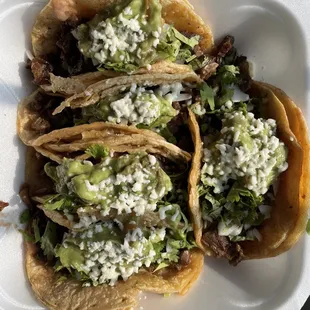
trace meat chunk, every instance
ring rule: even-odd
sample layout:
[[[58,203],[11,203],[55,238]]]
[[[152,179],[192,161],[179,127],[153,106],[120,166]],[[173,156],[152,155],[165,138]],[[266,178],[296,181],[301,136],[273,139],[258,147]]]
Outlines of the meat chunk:
[[[239,67],[241,77],[241,81],[239,85],[240,89],[244,92],[246,92],[251,88],[252,80],[250,72],[250,66],[246,56],[238,56],[235,62],[235,65]]]
[[[181,106],[179,102],[176,101],[172,103],[172,107],[176,110],[181,110]]]
[[[23,184],[21,187],[19,194],[19,195],[21,199],[25,204],[28,208],[32,208],[33,207],[29,192],[29,188],[28,184]]]
[[[79,50],[76,38],[73,36],[72,31],[78,26],[77,22],[71,21],[67,21],[62,24],[61,30],[58,41],[56,42],[57,48],[58,46],[60,52],[61,66],[57,71],[64,71],[58,74],[70,76],[80,74],[89,71],[93,71],[94,68],[90,61],[86,60]]]
[[[62,21],[65,21],[69,19],[77,19],[78,11],[78,6],[76,1],[72,0],[53,0],[52,3],[55,14],[58,19]]]
[[[33,122],[31,125],[32,129],[39,132],[43,134],[44,133],[48,132],[51,128],[49,121],[41,117],[37,117]]]
[[[243,258],[244,257],[243,252],[241,246],[237,243],[230,241],[228,237],[224,236],[219,236],[216,230],[212,231],[208,231],[203,234],[202,239],[202,243],[206,246],[211,248],[216,256],[217,257],[221,257],[225,258],[229,260],[230,264],[235,265],[237,265]]]
[[[179,261],[180,265],[185,266],[189,265],[191,260],[191,256],[189,250],[183,250],[180,255],[180,257]]]
[[[213,74],[215,74],[217,69],[219,65],[213,58],[200,70],[199,74],[202,79],[205,80],[209,79]]]
[[[6,202],[0,200],[0,211],[4,211],[2,210],[8,206],[10,205]]]
[[[50,80],[50,74],[53,70],[53,68],[51,64],[47,61],[42,58],[38,57],[35,57],[31,62],[31,70],[33,74],[34,78],[33,82],[37,85],[39,85],[48,84]]]
[[[183,269],[185,267],[189,265],[191,261],[191,255],[189,250],[182,250],[180,253],[179,261],[175,264],[172,266],[179,271]]]
[[[198,45],[196,45],[193,50],[194,50],[195,55],[198,57],[202,56],[203,54],[204,56],[204,53],[200,46]]]
[[[222,58],[226,56],[227,54],[232,48],[235,40],[233,36],[229,35],[227,35],[221,42],[218,46],[217,49],[217,57]]]

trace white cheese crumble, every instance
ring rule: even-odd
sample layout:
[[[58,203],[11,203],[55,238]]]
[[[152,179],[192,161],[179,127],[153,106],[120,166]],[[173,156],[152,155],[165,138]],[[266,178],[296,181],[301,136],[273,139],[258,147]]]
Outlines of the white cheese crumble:
[[[139,124],[150,125],[161,116],[161,104],[160,97],[167,101],[171,104],[175,101],[184,101],[191,98],[191,94],[180,93],[184,90],[183,84],[178,82],[176,83],[162,85],[153,91],[144,87],[132,84],[129,91],[121,98],[110,103],[110,107],[114,115],[108,116],[108,121],[124,124],[131,124],[135,125]]]
[[[133,16],[133,12],[130,7],[126,7],[123,12],[116,17],[100,22],[95,28],[90,31],[90,36],[92,40],[92,45],[89,51],[94,54],[94,58],[100,63],[104,63],[109,57],[113,57],[118,53],[121,61],[130,62],[130,56],[127,52],[135,53],[140,60],[142,57],[142,53],[148,53],[149,51],[144,52],[142,48],[143,44],[146,40],[150,40],[152,45],[155,47],[159,44],[159,37],[161,33],[161,28],[152,33],[148,33],[141,29],[141,25],[147,25],[147,15],[138,16],[140,15]]]
[[[160,116],[160,106],[158,98],[154,94],[153,90],[147,90],[143,87],[139,87],[135,84],[133,84],[130,90],[124,97],[120,99],[110,103],[110,107],[114,113],[114,116],[109,116],[107,121],[119,123],[126,124],[130,123],[135,125],[138,124],[142,124],[149,125]]]
[[[109,241],[86,241],[86,240],[79,245],[80,249],[86,251],[84,264],[81,267],[90,278],[93,284],[95,285],[107,283],[113,286],[117,281],[120,278],[126,281],[129,277],[135,273],[138,273],[139,269],[143,266],[149,267],[155,260],[156,253],[153,248],[152,244],[149,240],[163,241],[166,235],[166,232],[164,228],[153,230],[149,238],[145,237],[141,229],[138,228],[127,233],[122,243]]]
[[[90,195],[89,205],[95,204],[95,209],[100,210],[101,216],[108,216],[111,210],[116,210],[118,214],[129,214],[133,212],[138,216],[142,215],[147,211],[154,211],[157,207],[157,203],[171,188],[171,183],[162,184],[158,174],[161,169],[155,156],[147,154],[142,156],[139,154],[127,154],[118,159],[131,162],[131,164],[125,167],[117,173],[109,170],[110,174],[104,179],[97,184],[93,184],[87,179],[83,181],[85,185],[85,189],[83,192],[86,202]],[[80,217],[80,221],[74,225],[74,228],[86,228],[96,221],[96,217],[88,215],[83,208],[79,208],[78,213]],[[112,159],[106,158],[103,162],[96,167],[96,171],[106,171]],[[121,223],[118,223],[121,229]]]
[[[203,161],[205,163],[203,167],[202,172],[205,178],[203,182],[210,186],[214,187],[214,193],[220,193],[229,187],[227,183],[229,179],[238,180],[242,180],[244,186],[258,195],[262,195],[266,193],[270,184],[268,178],[273,172],[276,176],[288,168],[287,161],[279,166],[275,153],[279,147],[283,148],[284,144],[275,136],[276,132],[276,124],[275,120],[271,119],[266,120],[262,119],[255,119],[251,112],[246,116],[240,111],[224,114],[223,124],[236,120],[236,124],[240,123],[245,124],[249,121],[249,128],[242,128],[243,125],[238,125],[240,129],[233,127],[223,127],[221,131],[223,137],[216,142],[215,147],[218,152],[218,158],[213,158],[212,153],[209,149],[205,148]],[[244,133],[249,135],[244,137]]]
[[[164,220],[166,217],[166,212],[172,210],[173,208],[173,206],[171,205],[167,205],[169,206],[164,206],[159,209],[159,214],[160,220]]]
[[[182,83],[178,82],[170,84],[162,84],[156,91],[156,92],[159,96],[163,97],[167,100],[171,102],[171,103],[175,101],[179,101],[178,99],[180,96],[182,91],[184,91],[184,87],[183,87]],[[187,100],[189,99],[187,96]]]

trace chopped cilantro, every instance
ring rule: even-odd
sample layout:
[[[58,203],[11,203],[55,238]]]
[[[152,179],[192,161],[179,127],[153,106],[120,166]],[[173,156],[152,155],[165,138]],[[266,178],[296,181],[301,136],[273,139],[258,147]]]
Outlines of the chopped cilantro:
[[[52,260],[55,255],[55,249],[54,251],[57,241],[57,226],[54,222],[50,221],[49,221],[46,226],[44,233],[41,239],[41,247],[44,253],[48,260]]]
[[[39,219],[34,219],[32,222],[32,226],[34,234],[34,243],[35,243],[39,242],[41,238],[40,236],[39,223]]]
[[[21,213],[20,218],[20,222],[21,224],[25,224],[28,223],[31,217],[30,214],[28,207],[27,209],[26,209]]]
[[[307,223],[306,230],[306,231],[308,234],[309,236],[310,234],[310,218]]]
[[[202,85],[202,89],[201,87],[200,92],[201,99],[203,103],[208,103],[208,106],[209,104],[211,110],[214,110],[215,108],[214,97],[214,93],[212,88],[210,87],[205,83]]]
[[[91,156],[96,159],[98,159],[106,157],[109,155],[109,151],[108,148],[102,146],[97,144],[91,146],[86,149],[85,153]]]
[[[185,44],[193,48],[197,45],[199,44],[199,39],[200,39],[199,35],[196,35],[190,38],[188,38],[181,33],[173,27],[172,26],[172,30],[173,32],[175,37]]]

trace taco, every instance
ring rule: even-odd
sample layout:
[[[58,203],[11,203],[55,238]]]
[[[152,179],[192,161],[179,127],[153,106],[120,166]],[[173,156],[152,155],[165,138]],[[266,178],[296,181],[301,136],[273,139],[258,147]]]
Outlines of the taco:
[[[43,140],[42,136],[54,130],[87,124],[104,123],[116,132],[119,124],[120,128],[128,126],[127,130],[137,134],[143,132],[150,136],[158,136],[151,131],[156,131],[170,142],[174,143],[188,151],[192,150],[190,134],[187,125],[187,108],[194,100],[192,91],[202,80],[193,72],[184,74],[160,74],[118,77],[104,80],[90,86],[83,92],[65,99],[61,97],[48,95],[41,90],[38,90],[20,104],[18,111],[18,118],[17,123],[18,133],[23,142],[28,145],[39,146]]]
[[[28,206],[31,219],[26,233],[26,271],[35,295],[50,309],[126,309],[136,305],[139,291],[147,291],[162,294],[178,293],[184,295],[198,277],[203,267],[203,253],[196,247],[191,225],[188,221],[187,194],[186,187],[190,155],[183,157],[177,157],[166,148],[167,152],[157,153],[158,145],[152,145],[152,140],[132,146],[126,145],[123,150],[115,135],[114,144],[110,141],[108,150],[102,138],[101,145],[92,144],[92,140],[86,140],[88,148],[79,150],[87,156],[77,157],[75,151],[68,150],[65,157],[58,154],[59,164],[37,153],[34,148],[28,148],[26,166],[26,183],[21,192],[21,196]]]
[[[83,84],[92,83],[120,73],[141,73],[166,72],[167,67],[173,70],[188,70],[184,64],[190,63],[197,57],[205,53],[210,52],[213,46],[213,39],[210,29],[194,11],[192,6],[186,0],[167,1],[154,0],[150,1],[140,0],[114,1],[83,1],[53,0],[44,8],[38,16],[32,31],[32,43],[34,58],[30,61],[35,83],[39,85],[44,85],[45,90],[59,91],[53,82],[59,77],[65,77],[78,76],[75,78]]]
[[[296,243],[305,229],[309,204],[309,191],[306,185],[309,180],[309,142],[306,123],[300,110],[282,91],[270,85],[254,81],[250,77],[248,64],[245,57],[232,54],[226,56],[218,68],[216,75],[210,78],[202,87],[200,93],[201,100],[194,105],[190,114],[189,121],[195,148],[189,182],[189,196],[196,241],[207,255],[227,258],[231,264],[236,264],[245,259],[256,259],[276,256],[286,251]]]

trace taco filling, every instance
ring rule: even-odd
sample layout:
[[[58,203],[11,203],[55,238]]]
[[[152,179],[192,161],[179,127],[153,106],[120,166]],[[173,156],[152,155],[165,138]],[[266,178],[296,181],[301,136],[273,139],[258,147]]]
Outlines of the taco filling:
[[[186,130],[185,126],[187,106],[191,104],[192,100],[192,86],[179,82],[171,84],[165,84],[155,87],[142,86],[135,84],[131,84],[130,88],[125,88],[120,94],[103,98],[96,104],[85,107],[76,112],[75,123],[78,124],[90,123],[100,121],[126,125],[133,125],[139,128],[146,129],[152,129],[166,138],[169,142],[176,143],[181,140]],[[187,131],[187,136],[190,134]]]
[[[228,236],[232,241],[251,240],[255,238],[260,238],[255,226],[259,226],[270,214],[270,207],[267,202],[274,196],[269,191],[269,196],[265,197],[270,187],[277,179],[280,173],[287,169],[287,150],[284,144],[276,136],[276,122],[271,119],[265,120],[261,118],[255,118],[253,113],[247,111],[245,107],[242,109],[238,109],[216,115],[213,120],[221,122],[221,126],[217,129],[207,128],[203,135],[204,144],[201,175],[201,182],[200,193],[202,197],[201,205],[206,228],[214,222],[218,222],[217,230],[220,236]]]
[[[108,79],[91,86],[83,92],[67,99],[46,94],[42,91],[37,91],[25,101],[19,111],[20,127],[20,134],[25,143],[30,143],[29,137],[35,138],[51,132],[56,129],[66,128],[86,124],[90,124],[102,122],[111,124],[135,127],[139,129],[148,129],[156,132],[162,136],[169,142],[177,145],[187,151],[193,151],[193,146],[187,124],[188,116],[188,107],[194,102],[193,93],[195,85],[201,81],[195,73],[180,75],[145,75],[137,77],[120,77]]]
[[[120,155],[111,157],[108,151],[98,145],[93,145],[86,151],[94,157],[88,160],[64,159],[63,164],[57,165],[48,162],[43,169],[54,184],[54,194],[32,197],[46,216],[42,215],[41,211],[36,211],[32,223],[33,234],[37,230],[36,241],[40,246],[46,259],[54,263],[54,270],[64,272],[65,276],[74,278],[83,282],[85,286],[104,284],[115,285],[118,280],[125,280],[142,270],[150,272],[155,272],[168,267],[180,270],[188,265],[191,257],[190,251],[195,245],[192,234],[192,229],[185,215],[187,202],[186,187],[186,167],[183,173],[175,174],[171,165],[152,155],[142,152]]]
[[[180,63],[190,63],[195,57],[195,48],[199,47],[200,36],[193,33],[181,33],[172,25],[166,24],[162,18],[162,6],[159,0],[146,1],[140,0],[131,0],[111,7],[96,15],[90,21],[80,20],[79,22],[67,21],[63,23],[56,43],[58,52],[52,54],[42,55],[33,59],[31,66],[35,79],[35,83],[39,85],[49,83],[49,73],[65,77],[93,71],[107,69],[121,72],[132,73],[143,67],[151,70],[151,65],[161,60],[165,60]]]
[[[212,77],[201,87],[200,94],[201,100],[191,107],[198,120],[202,145],[200,180],[198,186],[199,201],[203,225],[202,244],[213,252],[214,256],[225,257],[234,264],[238,263],[243,256],[241,241],[262,240],[259,229],[264,220],[269,218],[277,189],[277,180],[280,174],[288,169],[288,148],[277,136],[277,125],[276,120],[264,117],[263,99],[251,97],[239,89],[250,89],[252,81],[249,77],[248,66],[245,56],[241,59],[236,55],[228,55],[223,60],[217,71],[216,75]]]

